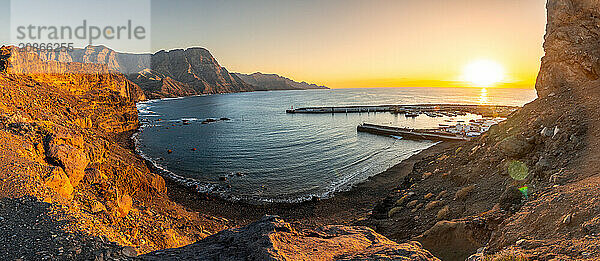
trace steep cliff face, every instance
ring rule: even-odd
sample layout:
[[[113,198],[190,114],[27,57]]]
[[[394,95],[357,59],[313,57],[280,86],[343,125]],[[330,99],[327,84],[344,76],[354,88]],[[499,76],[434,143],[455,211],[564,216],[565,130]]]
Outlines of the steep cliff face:
[[[547,3],[548,17],[544,47],[546,54],[543,60],[536,87],[539,97],[545,97],[553,93],[565,92],[572,88],[577,88],[587,82],[598,80],[600,73],[600,42],[598,42],[598,36],[600,32],[600,13],[598,1],[590,0],[554,0]]]
[[[478,257],[495,253],[517,252],[534,260],[598,260],[600,256],[600,241],[597,236],[600,232],[600,173],[598,167],[600,163],[600,84],[598,67],[600,59],[600,2],[596,0],[549,0],[548,5],[548,24],[544,47],[546,54],[543,60],[536,87],[539,98],[515,113],[505,122],[493,127],[478,140],[459,144],[445,152],[416,164],[413,171],[389,198],[377,206],[373,214],[365,224],[369,224],[385,235],[398,240],[416,239],[435,255],[445,260],[462,260],[479,249]]]
[[[183,50],[182,49],[167,51],[160,51],[152,56],[152,63],[151,70],[161,75],[159,78],[165,85],[165,79],[168,79],[167,83],[173,85],[176,81],[185,86],[189,86],[197,93],[208,94],[238,92],[250,91],[254,90],[253,86],[247,84],[234,75],[229,73],[226,68],[220,66],[216,59],[212,56],[208,50],[201,48],[191,48]]]
[[[131,245],[143,252],[188,244],[206,236],[202,224],[213,224],[202,219],[196,214],[186,212],[168,199],[164,180],[159,176],[150,172],[142,159],[133,153],[128,144],[127,134],[138,128],[137,114],[134,102],[144,97],[137,86],[128,81],[123,75],[108,73],[109,69],[102,65],[71,63],[43,62],[33,53],[26,53],[10,48],[3,47],[0,51],[0,62],[3,66],[0,76],[0,156],[0,198],[8,197],[13,198],[33,196],[42,201],[54,203],[55,213],[63,213],[57,219],[76,220],[67,224],[64,230],[87,235],[100,236],[123,245]]]
[[[71,51],[43,52],[37,52],[38,56],[46,61],[54,61],[63,63],[74,62],[84,64],[102,65],[109,70],[123,73],[133,82],[140,86],[149,98],[177,97],[194,95],[254,91],[254,86],[246,83],[236,76],[229,73],[226,68],[220,66],[216,59],[204,48],[179,49],[170,51],[161,51],[154,54],[138,54],[120,53],[103,46],[89,46],[84,49],[76,49]]]
[[[296,90],[319,89],[328,89],[327,87],[314,84],[310,84],[305,82],[297,82],[285,77],[280,76],[276,74],[265,74],[257,72],[258,73],[248,74],[234,73],[234,75],[238,77],[248,84],[255,86],[257,91],[276,90]]]

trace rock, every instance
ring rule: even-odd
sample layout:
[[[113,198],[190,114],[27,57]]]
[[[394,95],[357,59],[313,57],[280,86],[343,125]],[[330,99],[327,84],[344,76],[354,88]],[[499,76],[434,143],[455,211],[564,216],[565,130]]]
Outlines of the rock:
[[[410,202],[406,205],[408,208],[411,208],[417,205],[418,204],[418,200],[414,200]]]
[[[356,226],[326,226],[313,231],[297,232],[287,223],[275,216],[265,216],[260,220],[245,227],[223,231],[191,245],[176,249],[171,249],[139,256],[143,260],[304,260],[317,258],[323,260],[404,260],[439,260],[421,247],[418,242],[412,242],[401,244],[396,243],[378,234],[369,228]]]
[[[85,170],[90,161],[88,157],[85,153],[78,149],[70,145],[65,144],[61,144],[51,143],[48,150],[46,152],[46,156],[52,160],[56,162],[62,166],[65,172],[69,178],[73,187],[76,187],[83,178],[85,174]]]
[[[549,127],[545,127],[541,130],[540,135],[541,135],[545,137],[549,137],[553,136],[553,129],[547,128]]]
[[[517,188],[515,187],[508,187],[510,188],[506,189],[500,197],[498,205],[500,209],[511,212],[512,213],[516,212],[518,210],[522,203],[523,195],[521,191]]]
[[[274,74],[265,74],[258,72],[257,73],[249,74],[234,73],[234,75],[238,77],[247,83],[257,87],[257,90],[294,90],[317,89],[329,89],[324,86],[319,86],[315,84],[311,84],[304,82],[297,82],[287,78]]]
[[[73,199],[73,193],[74,189],[69,178],[66,174],[61,168],[57,167],[53,167],[48,177],[45,178],[45,185],[52,189],[56,192],[62,197],[69,200]]]
[[[433,173],[429,172],[427,172],[422,175],[422,179],[424,180],[430,177]]]
[[[397,213],[398,213],[404,208],[400,207],[395,207],[391,209],[388,212],[388,217],[391,218]]]
[[[434,209],[440,206],[441,206],[442,202],[440,201],[433,201],[429,203],[425,206],[425,209],[426,211]]]
[[[556,137],[556,136],[559,132],[560,130],[558,126],[555,126],[554,131],[553,129],[552,136],[553,138]]]
[[[475,238],[475,232],[471,230],[465,221],[439,221],[431,228],[415,239],[423,244],[423,247],[431,251],[435,255],[443,260],[464,260],[484,245]]]
[[[455,194],[454,200],[463,200],[465,199],[475,190],[476,186],[474,185],[469,185],[471,186],[466,186],[457,191]]]
[[[106,210],[106,208],[101,202],[95,201],[91,204],[91,212],[95,214],[98,213],[107,211]]]
[[[122,195],[118,201],[117,199],[117,217],[120,218],[124,217],[128,215],[132,207],[132,198],[128,195]]]
[[[436,200],[439,200],[443,198],[448,194],[447,190],[443,190],[445,191],[442,191],[437,195]]]
[[[531,149],[532,145],[523,138],[519,136],[511,136],[501,141],[498,145],[501,151],[507,156],[517,158],[521,157]]]
[[[85,169],[84,179],[90,184],[94,184],[101,183],[107,180],[108,178],[107,176],[103,174],[100,170],[93,168],[87,168],[89,169]]]
[[[431,193],[429,193],[425,195],[424,198],[425,199],[429,199],[435,196],[435,194]]]
[[[443,220],[449,218],[450,210],[448,205],[447,205],[440,209],[436,215],[437,220]]]
[[[562,223],[567,225],[570,224],[573,216],[573,214],[568,214],[564,216],[562,220]]]
[[[537,169],[542,170],[543,170],[547,169],[551,167],[550,163],[548,159],[544,157],[541,157],[535,165]]]
[[[138,255],[136,249],[130,246],[125,246],[121,251],[123,255],[130,258],[137,257]]]

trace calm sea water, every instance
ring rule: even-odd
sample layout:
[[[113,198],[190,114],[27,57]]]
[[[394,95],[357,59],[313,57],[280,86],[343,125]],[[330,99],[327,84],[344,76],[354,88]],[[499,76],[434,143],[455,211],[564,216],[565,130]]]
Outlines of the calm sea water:
[[[453,119],[443,118],[432,118],[422,115],[414,119],[388,113],[338,114],[286,114],[285,110],[291,107],[439,103],[523,105],[536,98],[535,90],[513,89],[491,89],[487,90],[463,88],[381,88],[377,89],[349,89],[263,92],[229,94],[148,101],[138,105],[139,116],[144,125],[136,138],[139,152],[172,175],[185,178],[196,185],[199,191],[213,193],[228,199],[255,202],[296,202],[318,197],[329,197],[333,192],[343,190],[389,168],[416,153],[433,145],[433,142],[404,140],[356,132],[357,125],[366,122],[417,128],[435,127],[447,120],[467,120],[479,116],[469,115]],[[232,119],[208,124],[200,124],[205,118],[223,118]],[[188,120],[191,124],[183,125],[182,120]]]

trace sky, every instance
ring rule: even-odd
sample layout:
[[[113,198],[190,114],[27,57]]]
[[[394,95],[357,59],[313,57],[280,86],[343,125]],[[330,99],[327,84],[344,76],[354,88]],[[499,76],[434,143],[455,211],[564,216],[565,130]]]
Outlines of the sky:
[[[151,5],[151,51],[199,46],[209,49],[222,66],[233,72],[250,73],[254,72],[275,73],[297,80],[322,84],[335,88],[368,87],[453,87],[470,85],[460,81],[464,68],[474,61],[484,59],[496,62],[502,66],[506,74],[500,87],[533,88],[543,53],[542,45],[545,28],[545,0],[250,0],[152,0]],[[0,24],[10,24],[10,8],[1,8],[0,13]],[[0,41],[5,42],[9,39],[8,29],[0,28]],[[0,5],[7,5],[9,0],[0,0]]]

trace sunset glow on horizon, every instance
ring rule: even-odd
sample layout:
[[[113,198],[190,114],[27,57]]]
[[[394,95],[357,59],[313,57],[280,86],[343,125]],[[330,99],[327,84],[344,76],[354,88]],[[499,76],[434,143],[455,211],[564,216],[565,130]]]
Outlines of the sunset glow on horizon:
[[[458,0],[436,1],[408,0],[314,0],[296,1],[262,0],[247,1],[181,0],[175,4],[167,0],[152,0],[152,52],[197,46],[207,48],[224,68],[231,72],[250,73],[258,72],[279,74],[297,81],[304,81],[334,88],[413,87],[475,87],[472,81],[464,81],[464,68],[475,60],[486,59],[502,65],[505,78],[487,87],[502,88],[533,88],[543,53],[542,46],[546,20],[545,0]]]

